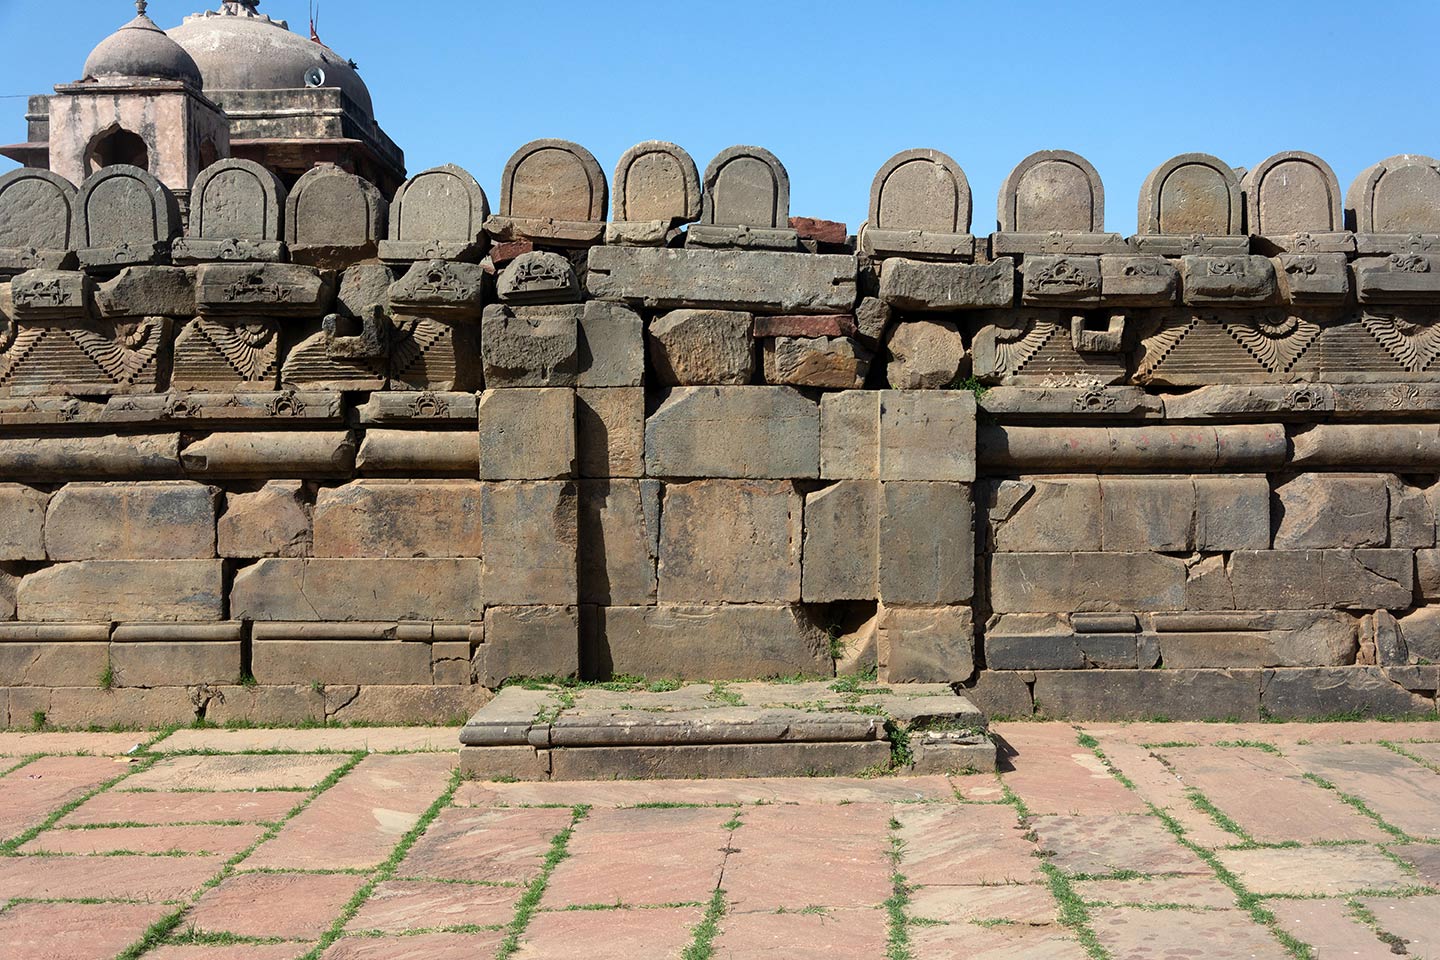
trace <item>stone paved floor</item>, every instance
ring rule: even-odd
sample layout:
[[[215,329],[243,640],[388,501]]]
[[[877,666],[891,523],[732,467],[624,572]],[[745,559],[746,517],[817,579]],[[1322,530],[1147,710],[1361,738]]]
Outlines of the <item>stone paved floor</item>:
[[[183,731],[172,734],[0,734],[0,958],[7,960],[296,960],[540,960],[544,958],[730,960],[1013,958],[1220,958],[1440,958],[1440,724],[1100,724],[997,724],[1008,755],[1004,774],[951,777],[534,784],[457,782],[453,730]]]

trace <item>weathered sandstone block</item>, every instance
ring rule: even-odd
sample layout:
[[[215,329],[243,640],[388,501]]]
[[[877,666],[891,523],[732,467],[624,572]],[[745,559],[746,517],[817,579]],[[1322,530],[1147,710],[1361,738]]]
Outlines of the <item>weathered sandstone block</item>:
[[[175,481],[139,483],[76,483],[67,485],[51,497],[46,517],[45,543],[48,557],[53,560],[165,560],[206,559],[216,556],[216,517],[220,491],[203,484]]]
[[[338,558],[481,557],[480,488],[479,481],[453,480],[416,481],[367,479],[319,491],[315,500],[313,556]]]
[[[683,679],[722,680],[796,676],[829,676],[833,669],[826,634],[807,619],[800,608],[787,605],[690,605],[664,604],[657,606],[613,606],[599,608],[600,628],[595,660],[608,668],[608,674]]]
[[[1411,612],[1398,620],[1399,629],[1408,661],[1416,663],[1440,663],[1440,607],[1428,606]]]
[[[1224,551],[1242,549],[1264,549],[1269,545],[1271,522],[1271,493],[1268,481],[1264,476],[1200,476],[1192,477],[1195,487],[1195,509],[1194,548],[1203,551]]]
[[[260,621],[385,621],[408,620],[461,622],[481,619],[480,561],[471,559],[272,559],[264,559],[237,572],[230,596],[231,618]]]
[[[620,304],[596,301],[587,302],[580,317],[576,384],[580,387],[634,387],[643,384],[645,365],[644,320],[635,312]]]
[[[276,475],[310,478],[324,478],[349,475],[354,467],[355,440],[349,431],[275,431],[248,433],[216,433],[188,444],[181,453],[181,460],[188,475],[211,477],[263,477]]]
[[[580,307],[556,306],[508,307],[496,304],[485,308],[482,324],[481,343],[485,382],[490,388],[506,386],[573,386],[576,380],[579,319],[583,311]]]
[[[1354,664],[1359,644],[1357,617],[1339,611],[1267,611],[1230,614],[1155,614],[1152,619],[1156,633],[1144,638],[1156,647],[1166,668],[1313,666]]]
[[[1412,551],[1381,549],[1234,551],[1227,570],[1236,609],[1305,609],[1318,608],[1385,609],[1396,610],[1408,608],[1413,600],[1414,567]]]
[[[1183,559],[1150,553],[996,553],[991,560],[990,588],[992,609],[997,613],[1018,612],[1121,611],[1173,610],[1184,609],[1186,573]]]
[[[234,638],[222,640],[205,639],[206,632],[198,629],[192,639],[158,640],[118,639],[110,645],[109,660],[115,687],[154,687],[233,683],[241,673],[240,624],[185,625],[203,627],[224,627]]]
[[[646,474],[652,476],[781,479],[819,476],[819,406],[789,387],[748,386],[744,387],[686,387],[673,390],[646,422]]]
[[[1015,299],[1015,263],[1013,258],[1003,257],[987,264],[948,264],[893,258],[883,261],[880,270],[880,297],[892,307],[903,310],[940,311],[1010,307]]]
[[[486,280],[483,269],[476,264],[453,263],[442,260],[423,260],[413,264],[405,274],[388,288],[385,298],[370,302],[388,303],[398,311],[431,316],[442,316],[458,319],[474,319],[480,316]],[[347,276],[356,269],[346,271]]]
[[[516,388],[484,391],[479,402],[480,478],[486,480],[527,479],[557,479],[572,476],[577,465],[575,391],[567,388]]]
[[[879,479],[879,452],[881,391],[852,390],[822,395],[820,407],[820,475],[822,479]]]
[[[560,678],[576,677],[579,671],[579,629],[577,608],[573,606],[496,606],[486,610],[485,643],[479,648],[480,684],[495,689],[508,679],[529,677]]]
[[[878,587],[878,532],[881,486],[873,480],[846,480],[806,495],[804,507],[804,540],[802,560],[802,597],[805,602],[827,602],[837,600],[869,600],[875,598]]]
[[[253,643],[252,674],[262,685],[303,683],[336,684],[431,684],[433,677],[430,648],[427,644],[395,641],[258,639]]]
[[[116,277],[98,285],[96,292],[96,302],[101,316],[108,318],[138,318],[150,316],[167,316],[190,319],[198,313],[194,271],[171,267],[147,266],[125,268]]]
[[[1102,516],[1099,478],[1092,476],[1039,476],[991,482],[985,486],[989,524],[987,541],[991,550],[999,552],[1096,551],[1101,549],[1100,525]]]
[[[452,475],[477,476],[479,461],[479,438],[476,430],[402,430],[368,429],[356,456],[356,470],[365,475],[398,474],[407,475]]]
[[[638,477],[644,474],[645,412],[644,389],[640,387],[581,388],[576,390],[575,420],[577,471],[580,476],[600,478],[617,477]]]
[[[1300,719],[1331,716],[1338,712],[1356,711],[1375,716],[1435,716],[1434,699],[1413,694],[1386,677],[1380,668],[1372,666],[1351,666],[1336,668],[1289,669],[1263,671],[1261,704],[1271,717]]]
[[[742,385],[750,382],[755,372],[754,344],[751,337],[752,317],[748,313],[725,310],[699,310],[683,309],[669,312],[651,321],[648,338],[650,363],[661,385]]]
[[[969,602],[974,592],[974,536],[972,526],[972,505],[967,486],[956,483],[885,482],[883,488],[879,535],[880,598],[888,605],[943,605]]]
[[[580,301],[581,295],[575,271],[569,260],[557,253],[534,250],[521,254],[503,267],[496,281],[496,294],[501,302],[516,304],[571,303]]]
[[[581,603],[616,604],[642,604],[655,602],[657,590],[657,563],[659,555],[661,481],[652,480],[617,479],[579,480],[579,599]]]
[[[0,439],[0,474],[12,480],[63,481],[84,479],[172,477],[180,475],[179,436],[176,432],[132,437],[115,435],[83,437],[44,437]]]
[[[92,560],[60,564],[27,575],[20,585],[17,597],[17,614],[22,621],[117,621],[200,622],[224,619],[225,606],[222,560],[153,560],[119,561]]]
[[[1151,427],[1037,427],[988,424],[978,427],[978,452],[981,465],[994,470],[1082,470],[1098,472],[1127,471],[1157,472],[1162,471],[1261,470],[1278,467],[1287,461],[1288,447],[1285,429],[1280,425],[1167,425]]]
[[[1253,721],[1259,719],[1261,670],[1058,670],[1036,672],[1033,690],[1037,711],[1046,716],[1079,720],[1092,719],[1123,719],[1216,720],[1233,719]]]
[[[862,387],[870,367],[871,352],[848,337],[784,337],[767,338],[763,346],[764,379],[768,383],[828,389],[854,389]]]
[[[297,317],[314,317],[323,315],[329,308],[333,298],[332,274],[293,264],[212,264],[196,267],[195,293],[200,311],[208,316],[227,315]]]
[[[1188,304],[1201,305],[1215,303],[1238,304],[1262,304],[1272,302],[1277,296],[1277,281],[1274,266],[1267,258],[1258,256],[1186,256],[1181,258],[1180,268],[1183,300]]]
[[[886,481],[971,481],[975,479],[975,436],[976,402],[970,391],[909,391],[891,390],[879,392],[880,412],[879,477]]]
[[[967,356],[961,332],[955,323],[945,320],[917,320],[904,321],[891,326],[885,344],[889,357],[885,376],[891,388],[899,390],[924,389],[938,389],[951,386],[966,369]]]
[[[974,672],[974,628],[972,610],[967,606],[923,607],[896,608],[882,605],[879,616],[878,645],[879,681],[887,683],[950,683],[968,681]]]
[[[1103,508],[1101,518],[1101,543],[1106,551],[1129,552],[1150,550],[1160,552],[1179,552],[1192,548],[1195,510],[1194,484],[1189,477],[1101,477],[1100,494]]]
[[[661,516],[659,563],[659,598],[666,602],[728,602],[732,603],[799,601],[801,584],[802,498],[789,481],[708,480],[666,485]]]
[[[487,603],[506,605],[573,605],[577,594],[578,493],[574,482],[539,481],[531,482],[482,482],[482,531],[484,551],[480,588]]]
[[[50,494],[22,484],[0,483],[0,560],[44,560],[46,556],[44,544],[44,524]]]
[[[59,642],[12,640],[0,640],[0,672],[6,687],[96,687],[107,666],[109,644],[102,638],[98,643],[76,640]]]
[[[669,249],[607,246],[590,250],[586,283],[590,296],[600,299],[625,301],[633,306],[662,309],[711,307],[787,313],[831,313],[853,309],[856,298],[856,260],[850,256],[730,250]]]
[[[311,541],[311,524],[310,511],[304,495],[304,484],[297,480],[275,480],[266,482],[260,490],[248,493],[226,493],[225,510],[217,525],[217,546],[220,557],[243,559],[267,557],[304,557],[309,553]]]

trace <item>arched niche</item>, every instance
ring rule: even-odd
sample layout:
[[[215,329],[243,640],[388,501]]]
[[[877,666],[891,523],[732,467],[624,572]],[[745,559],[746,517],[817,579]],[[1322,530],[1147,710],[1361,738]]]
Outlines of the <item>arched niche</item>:
[[[424,171],[410,178],[400,187],[391,205],[388,239],[379,245],[382,259],[397,261],[412,261],[424,259],[475,260],[483,250],[482,239],[485,220],[489,217],[488,197],[471,173],[456,165],[448,164]]]
[[[1028,234],[1062,233],[1073,234],[1096,234],[1104,232],[1104,192],[1102,180],[1094,167],[1078,153],[1062,150],[1046,150],[1033,153],[1021,161],[1009,174],[1002,185],[997,206],[999,228],[1001,232]]]
[[[31,249],[38,251],[66,251],[72,248],[72,232],[77,193],[76,187],[63,177],[45,170],[22,168],[0,175],[0,249],[12,250]]]
[[[1326,234],[1344,231],[1341,191],[1337,179],[1331,167],[1317,155],[1300,151],[1287,151],[1273,155],[1247,171],[1242,183],[1246,205],[1248,231],[1253,236],[1284,238],[1302,234]]]
[[[698,170],[693,158],[682,148],[670,142],[652,140],[636,144],[623,154],[616,166],[613,179],[614,197],[613,217],[615,221],[656,221],[674,224],[693,222],[701,215],[702,195]]]
[[[189,233],[192,238],[215,240],[238,239],[257,241],[280,241],[282,233],[282,215],[287,192],[283,184],[273,172],[256,162],[243,159],[223,159],[205,168],[197,177],[192,188]]]
[[[1138,206],[1137,222],[1139,234],[1149,236],[1222,236],[1239,235],[1242,231],[1242,210],[1240,185],[1233,169],[1215,156],[1199,153],[1188,153],[1171,158],[1152,171],[1143,183]]]
[[[788,229],[790,189],[788,173],[775,155],[761,147],[739,145],[726,148],[711,161],[705,171],[701,223],[708,225]]]

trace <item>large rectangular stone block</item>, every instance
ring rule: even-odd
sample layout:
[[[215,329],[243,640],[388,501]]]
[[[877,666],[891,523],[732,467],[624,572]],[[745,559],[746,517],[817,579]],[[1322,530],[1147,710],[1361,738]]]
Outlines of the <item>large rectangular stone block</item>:
[[[1395,717],[1416,716],[1434,718],[1436,704],[1434,698],[1416,695],[1390,679],[1377,666],[1347,666],[1325,668],[1265,670],[1262,675],[1261,703],[1269,715],[1282,719],[1316,718],[1354,712],[1366,715]]]
[[[820,477],[829,480],[860,479],[879,479],[880,411],[882,391],[851,390],[825,393],[820,400]]]
[[[1108,477],[1100,477],[1101,513],[1101,542],[1105,551],[1186,551],[1192,546],[1195,508],[1195,487],[1190,477]]]
[[[879,459],[880,479],[887,481],[974,481],[976,474],[976,401],[972,392],[959,390],[880,391],[880,434]]]
[[[801,589],[802,498],[791,483],[783,481],[710,480],[666,485],[660,524],[659,599],[666,602],[727,602],[731,603],[799,601]]]
[[[1036,712],[1050,718],[1076,720],[1163,719],[1174,720],[1259,720],[1261,682],[1259,670],[1058,670],[1036,672],[1033,691]]]
[[[802,597],[805,602],[828,602],[838,600],[874,600],[878,590],[878,541],[881,486],[874,480],[847,480],[806,495],[804,510],[804,541],[802,561]]]
[[[1195,515],[1194,548],[1201,551],[1229,551],[1243,549],[1264,549],[1270,545],[1271,515],[1271,490],[1266,476],[1214,476],[1198,475],[1193,478],[1195,489]]]
[[[607,388],[581,388],[576,391],[575,419],[577,470],[579,476],[595,478],[626,477],[640,477],[644,475],[645,413],[645,393],[643,387],[611,387]]]
[[[386,640],[375,641],[357,640],[322,641],[318,640],[258,640],[253,643],[252,674],[261,685],[298,683],[323,684],[430,684],[432,680],[431,652],[428,644]]]
[[[996,481],[985,485],[988,519],[988,541],[991,551],[1002,552],[1097,551],[1101,549],[1101,503],[1099,477],[1088,476],[1038,476]]]
[[[46,515],[46,552],[53,560],[161,560],[206,559],[216,556],[216,517],[220,491],[207,485],[187,482],[150,482],[142,483],[70,483],[51,497]]]
[[[1378,474],[1357,475],[1306,473],[1300,475],[1276,488],[1275,495],[1277,515],[1273,545],[1277,549],[1382,547],[1389,543],[1389,498],[1387,476]]]
[[[24,641],[8,639],[0,642],[0,683],[12,687],[93,687],[98,685],[108,663],[108,643],[103,640],[96,642],[70,641]]]
[[[482,591],[487,603],[513,605],[566,605],[575,603],[578,591],[578,492],[574,481],[538,481],[486,482],[482,490],[482,529],[485,548],[481,573]]]
[[[617,604],[651,604],[656,600],[660,517],[660,481],[625,479],[579,481],[579,598],[582,603]]]
[[[313,556],[331,558],[481,557],[482,551],[480,512],[480,482],[463,480],[406,480],[368,479],[318,491],[315,502]]]
[[[963,264],[937,263],[896,258],[883,260],[880,270],[880,298],[893,307],[905,310],[938,311],[1010,307],[1015,299],[1015,264],[1012,258],[1004,257],[987,264]]]
[[[1289,610],[1321,608],[1383,609],[1396,610],[1408,608],[1413,603],[1414,581],[1413,551],[1400,549],[1298,550],[1234,551],[1227,572],[1234,608]]]
[[[477,657],[481,685],[494,689],[511,678],[570,678],[579,675],[579,628],[577,607],[573,606],[497,606],[486,610],[485,639]]]
[[[675,388],[646,423],[646,471],[649,476],[778,479],[818,477],[819,471],[819,406],[793,388],[768,386],[704,387]]]
[[[633,306],[664,309],[692,307],[734,308],[778,313],[831,313],[853,310],[856,298],[856,260],[851,256],[728,250],[701,250],[611,246],[592,247],[586,277],[587,292],[596,299],[627,301]]]
[[[880,681],[887,683],[951,683],[968,681],[974,672],[974,628],[972,610],[967,606],[921,607],[900,608],[882,606],[879,616],[877,649]]]
[[[479,405],[480,478],[484,480],[564,479],[574,474],[576,459],[576,429],[575,390],[563,387],[541,388],[521,388],[489,389],[482,394]]]
[[[716,680],[796,676],[830,676],[833,672],[826,634],[810,621],[799,607],[784,605],[689,605],[661,604],[657,606],[615,606],[598,608],[600,628],[590,659],[604,675],[627,675],[657,678]]]
[[[263,621],[383,621],[406,620],[464,622],[482,618],[480,561],[472,559],[300,559],[270,558],[238,571],[230,595],[232,619]]]
[[[958,483],[884,482],[879,537],[879,575],[880,597],[889,605],[943,605],[969,602],[974,592],[974,538],[969,487]]]
[[[1151,553],[1080,553],[997,553],[991,558],[990,589],[992,609],[996,612],[1147,611],[1184,609],[1186,569],[1183,559]]]
[[[237,639],[225,641],[194,641],[118,642],[111,645],[110,659],[115,685],[122,687],[153,687],[235,683],[241,675],[241,644],[236,629]]]
[[[45,560],[44,523],[50,494],[28,486],[12,483],[0,483],[0,561]]]
[[[619,304],[596,301],[585,303],[579,323],[577,386],[584,388],[607,387],[637,387],[642,385],[645,367],[644,323],[639,314]]]
[[[118,621],[200,622],[224,619],[225,608],[223,565],[221,560],[166,560],[108,561],[95,560],[60,564],[29,574],[21,582],[17,596],[18,617],[25,621]]]

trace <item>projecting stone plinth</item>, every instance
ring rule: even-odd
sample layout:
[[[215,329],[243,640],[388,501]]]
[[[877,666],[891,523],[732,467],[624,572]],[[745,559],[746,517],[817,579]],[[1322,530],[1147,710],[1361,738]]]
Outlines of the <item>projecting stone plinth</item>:
[[[946,684],[880,684],[846,678],[838,681],[709,683],[622,682],[577,688],[536,683],[508,686],[468,721],[461,732],[461,766],[466,777],[482,779],[558,780],[849,775],[871,772],[930,773],[994,770],[996,753],[982,712]]]

